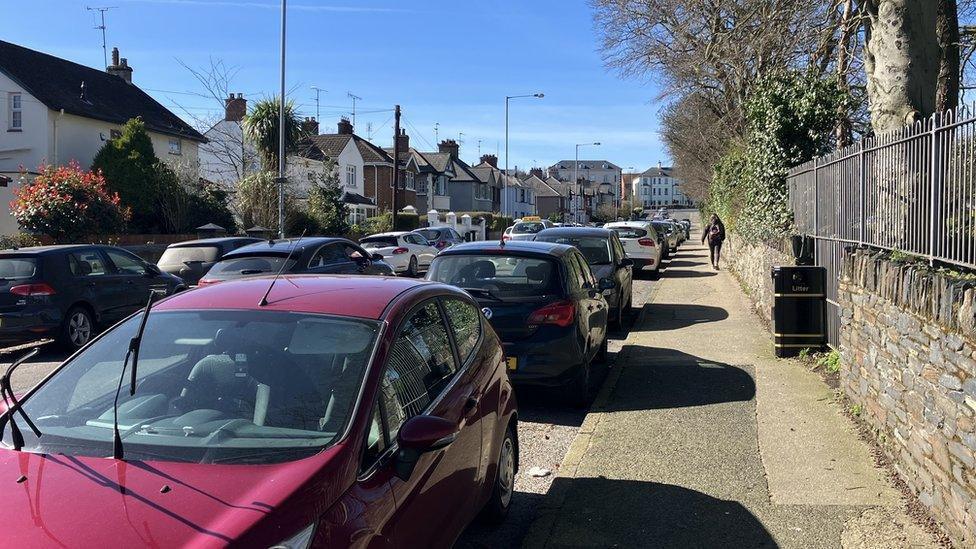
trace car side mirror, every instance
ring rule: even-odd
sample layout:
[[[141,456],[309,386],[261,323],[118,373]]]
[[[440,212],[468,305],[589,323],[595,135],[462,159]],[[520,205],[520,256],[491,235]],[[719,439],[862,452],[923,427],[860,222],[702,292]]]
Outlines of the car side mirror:
[[[379,261],[383,260],[383,256],[381,254],[377,253],[372,253],[370,257],[371,261]]]
[[[145,276],[150,277],[157,276],[161,274],[161,270],[157,266],[153,264],[145,264]]]
[[[427,415],[418,415],[406,421],[401,427],[397,436],[397,443],[399,447],[395,463],[395,472],[397,477],[405,481],[410,477],[420,457],[424,454],[445,448],[455,441],[458,435],[457,426],[448,420],[439,417]]]
[[[615,283],[613,279],[609,277],[605,277],[600,279],[598,285],[599,289],[604,292],[609,290],[613,290],[615,287]]]
[[[622,267],[630,267],[634,266],[634,262],[633,259],[625,257],[625,258],[621,260],[620,265]]]

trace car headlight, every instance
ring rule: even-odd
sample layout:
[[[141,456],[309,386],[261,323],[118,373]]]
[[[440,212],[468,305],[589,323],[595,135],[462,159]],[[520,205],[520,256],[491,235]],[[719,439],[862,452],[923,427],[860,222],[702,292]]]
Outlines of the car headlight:
[[[279,543],[271,547],[270,549],[307,549],[310,545],[313,537],[315,524],[313,523],[290,538]]]

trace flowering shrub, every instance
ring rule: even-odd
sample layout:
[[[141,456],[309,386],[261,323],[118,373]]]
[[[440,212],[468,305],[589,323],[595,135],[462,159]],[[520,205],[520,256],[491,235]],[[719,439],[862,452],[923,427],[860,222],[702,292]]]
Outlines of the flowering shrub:
[[[59,243],[76,242],[86,237],[121,231],[129,217],[129,209],[121,207],[119,195],[108,191],[105,180],[100,172],[83,171],[76,162],[66,166],[41,166],[38,170],[41,174],[15,191],[15,198],[10,205],[11,212],[23,230],[48,235]]]

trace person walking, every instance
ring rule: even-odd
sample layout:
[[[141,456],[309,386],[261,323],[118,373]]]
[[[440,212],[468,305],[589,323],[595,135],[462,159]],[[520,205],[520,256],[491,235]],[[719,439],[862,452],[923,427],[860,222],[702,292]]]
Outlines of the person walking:
[[[722,244],[726,236],[724,225],[717,214],[712,214],[709,223],[705,228],[702,235],[702,244],[707,240],[709,246],[711,262],[714,270],[718,270]]]

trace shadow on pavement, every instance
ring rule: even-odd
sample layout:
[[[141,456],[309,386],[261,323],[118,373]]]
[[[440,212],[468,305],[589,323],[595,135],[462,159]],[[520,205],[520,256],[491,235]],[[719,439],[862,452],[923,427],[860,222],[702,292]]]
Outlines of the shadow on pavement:
[[[688,304],[658,303],[652,303],[645,306],[646,311],[643,324],[632,329],[639,331],[659,331],[674,330],[705,323],[721,321],[727,319],[729,315],[725,309],[719,307]]]
[[[641,481],[598,478],[559,478],[555,479],[550,494],[566,489],[567,497],[552,531],[548,533],[548,547],[719,547],[772,548],[778,546],[771,535],[754,515],[741,504],[712,497],[696,491],[672,485]]]
[[[662,272],[662,278],[703,278],[715,276],[719,273],[713,271],[704,271],[682,270],[681,269],[675,270],[673,267],[670,266]]]
[[[681,267],[683,268],[694,267],[698,266],[705,265],[704,261],[675,260],[670,262],[667,266],[670,268],[677,268]]]
[[[476,520],[472,522],[461,536],[459,542],[454,545],[454,549],[492,549],[504,547],[520,547],[523,538],[537,515],[537,511],[546,496],[543,494],[515,491],[509,512],[503,523],[497,526],[492,526],[481,520]]]
[[[616,383],[612,396],[604,406],[593,411],[606,412],[680,408],[730,402],[749,402],[755,397],[756,387],[753,378],[747,371],[732,365],[717,363],[671,349],[636,346],[626,346],[622,351],[627,357],[627,364]]]

